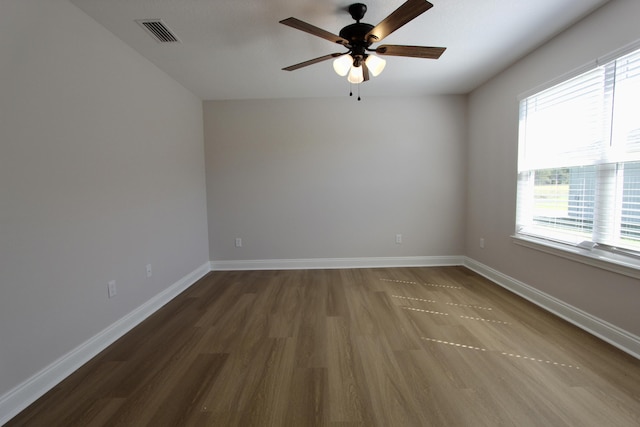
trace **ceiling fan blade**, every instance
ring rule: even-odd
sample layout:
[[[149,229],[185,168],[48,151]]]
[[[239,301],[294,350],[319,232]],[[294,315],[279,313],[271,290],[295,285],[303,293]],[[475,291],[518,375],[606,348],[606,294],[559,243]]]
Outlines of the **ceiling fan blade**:
[[[322,38],[338,44],[346,45],[350,43],[345,39],[339,36],[315,26],[300,20],[296,18],[291,17],[286,19],[279,21],[280,23]]]
[[[382,45],[376,48],[376,53],[381,55],[398,56],[432,59],[438,59],[446,49],[442,47],[429,47],[417,46],[395,45]]]
[[[341,56],[345,53],[333,53],[327,55],[309,60],[298,64],[292,65],[282,69],[282,70],[291,71],[321,62],[326,60],[340,56]]]
[[[426,11],[433,7],[433,4],[425,0],[408,0],[388,16],[371,30],[365,37],[366,40],[373,42],[379,42],[393,32]]]

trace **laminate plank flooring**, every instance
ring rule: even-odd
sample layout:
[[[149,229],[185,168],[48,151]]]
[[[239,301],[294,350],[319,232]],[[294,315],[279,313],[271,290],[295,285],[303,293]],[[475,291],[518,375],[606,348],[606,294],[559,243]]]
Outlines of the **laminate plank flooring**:
[[[462,267],[419,268],[212,272],[112,345],[9,422],[7,426],[450,426],[640,426],[640,361],[624,353]]]

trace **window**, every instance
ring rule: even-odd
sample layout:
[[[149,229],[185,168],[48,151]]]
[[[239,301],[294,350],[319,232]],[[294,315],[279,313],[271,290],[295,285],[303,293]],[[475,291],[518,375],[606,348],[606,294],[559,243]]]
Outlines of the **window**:
[[[520,100],[520,117],[516,235],[587,250],[607,251],[633,257],[640,256],[640,51],[639,49],[526,98]],[[633,258],[640,269],[639,258]]]

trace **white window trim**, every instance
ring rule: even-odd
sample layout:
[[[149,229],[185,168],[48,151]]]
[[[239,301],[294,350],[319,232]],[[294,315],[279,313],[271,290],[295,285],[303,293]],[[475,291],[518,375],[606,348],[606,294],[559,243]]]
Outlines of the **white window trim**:
[[[630,277],[640,279],[640,258],[630,255],[614,253],[610,251],[593,248],[576,246],[536,237],[522,234],[513,234],[512,239],[515,244],[581,263],[616,273]]]

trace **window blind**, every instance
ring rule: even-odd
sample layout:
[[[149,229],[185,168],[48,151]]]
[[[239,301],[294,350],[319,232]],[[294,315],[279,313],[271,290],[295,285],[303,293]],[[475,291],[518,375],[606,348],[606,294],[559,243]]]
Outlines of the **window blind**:
[[[526,170],[594,164],[598,161],[607,137],[606,133],[604,103],[604,88],[606,77],[603,69],[598,68],[523,100],[520,105],[520,144],[522,152],[519,163],[519,170]]]
[[[520,104],[519,158],[518,163],[518,203],[516,223],[516,232],[585,247],[599,245],[604,248],[640,251],[640,49],[523,99]]]
[[[615,94],[612,119],[612,149],[609,157],[611,161],[640,161],[640,51],[636,51],[615,61]]]

